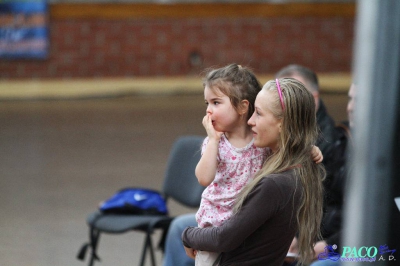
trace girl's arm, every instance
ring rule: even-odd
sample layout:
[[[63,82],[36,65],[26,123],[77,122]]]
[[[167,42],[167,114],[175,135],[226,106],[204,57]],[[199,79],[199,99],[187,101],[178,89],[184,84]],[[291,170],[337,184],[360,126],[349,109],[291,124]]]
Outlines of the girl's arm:
[[[196,167],[195,172],[197,178],[199,183],[203,186],[207,186],[211,184],[215,177],[217,169],[218,161],[217,162],[219,140],[211,139],[209,139],[209,140],[204,151],[200,160]]]
[[[215,177],[217,169],[218,163],[217,159],[218,153],[218,149],[219,141],[223,133],[224,132],[219,132],[214,129],[211,118],[208,113],[203,119],[202,123],[207,133],[209,141],[208,142],[200,160],[196,167],[195,172],[197,178],[199,182],[202,186],[207,186],[211,184]]]

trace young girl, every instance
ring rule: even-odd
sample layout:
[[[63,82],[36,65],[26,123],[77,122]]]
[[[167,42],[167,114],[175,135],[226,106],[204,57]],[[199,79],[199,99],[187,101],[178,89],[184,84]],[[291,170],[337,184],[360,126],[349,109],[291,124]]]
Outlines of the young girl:
[[[237,196],[247,184],[251,181],[254,174],[260,170],[264,162],[271,153],[270,148],[258,148],[254,146],[253,134],[247,122],[253,113],[255,100],[262,87],[252,71],[239,65],[232,64],[225,67],[213,70],[208,73],[204,81],[204,94],[207,107],[207,113],[203,120],[203,124],[207,132],[208,137],[204,140],[202,147],[202,156],[196,168],[196,175],[200,184],[208,187],[203,191],[200,207],[196,215],[198,226],[202,228],[213,226],[220,226],[231,217],[234,203]],[[204,251],[197,251],[196,260],[196,266],[210,265],[218,259],[218,254]],[[315,161],[322,160],[318,148],[315,148]]]
[[[236,64],[232,64],[225,67],[213,70],[206,75],[204,82],[204,90],[205,102],[207,106],[206,115],[203,119],[203,125],[207,132],[208,137],[204,140],[202,147],[202,156],[196,168],[196,175],[200,184],[208,187],[203,191],[201,204],[196,216],[199,227],[220,226],[226,220],[230,218],[234,201],[237,195],[250,180],[253,175],[260,169],[270,150],[263,148],[256,148],[253,144],[253,138],[251,128],[246,124],[254,110],[254,100],[261,89],[261,85],[251,70]],[[218,254],[204,251],[197,251],[196,260],[196,266],[211,265],[217,259]]]

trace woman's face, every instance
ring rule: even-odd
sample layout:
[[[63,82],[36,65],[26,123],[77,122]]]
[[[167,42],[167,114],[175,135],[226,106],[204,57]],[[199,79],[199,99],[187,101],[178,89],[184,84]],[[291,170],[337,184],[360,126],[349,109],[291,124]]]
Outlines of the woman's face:
[[[274,97],[273,93],[269,91],[263,89],[258,93],[255,103],[255,111],[250,119],[249,118],[248,124],[252,129],[254,138],[254,142],[255,146],[260,147],[268,147],[275,151],[278,149],[279,142],[279,137],[281,129],[281,124],[282,120],[276,118],[273,114],[271,110]]]

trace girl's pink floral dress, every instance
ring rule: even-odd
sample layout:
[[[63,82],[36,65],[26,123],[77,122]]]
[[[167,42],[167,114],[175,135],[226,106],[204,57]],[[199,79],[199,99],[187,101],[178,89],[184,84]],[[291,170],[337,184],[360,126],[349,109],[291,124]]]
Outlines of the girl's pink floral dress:
[[[199,227],[218,226],[222,225],[224,221],[231,217],[234,203],[237,196],[247,183],[252,180],[254,175],[261,167],[266,158],[270,153],[270,149],[254,147],[253,140],[245,147],[241,148],[236,148],[232,146],[226,137],[222,135],[219,145],[218,163],[217,172],[214,180],[203,192],[200,206],[196,216]],[[204,141],[202,147],[202,154],[208,142],[208,136]]]

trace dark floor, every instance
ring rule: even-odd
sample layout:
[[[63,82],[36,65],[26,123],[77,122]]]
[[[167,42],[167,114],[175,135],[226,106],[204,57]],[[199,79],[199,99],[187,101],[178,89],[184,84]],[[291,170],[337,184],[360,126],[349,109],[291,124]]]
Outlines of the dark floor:
[[[87,240],[88,230],[85,221],[87,214],[95,210],[98,203],[109,196],[118,189],[125,186],[143,186],[153,188],[160,188],[169,151],[173,142],[178,136],[191,134],[205,135],[201,122],[205,109],[203,95],[155,96],[143,96],[119,98],[65,101],[31,101],[0,102],[0,169],[1,173],[0,206],[2,213],[0,220],[0,266],[7,266],[78,266],[87,264],[74,258],[82,243]],[[137,265],[143,239],[141,234],[132,232],[124,235],[104,235],[100,243],[99,252],[102,262],[96,265],[112,266]],[[342,94],[323,95],[327,106],[335,120],[340,121],[346,118],[345,110],[347,95]],[[190,211],[171,201],[170,210],[173,215]],[[161,255],[158,251],[157,260],[161,266]]]

